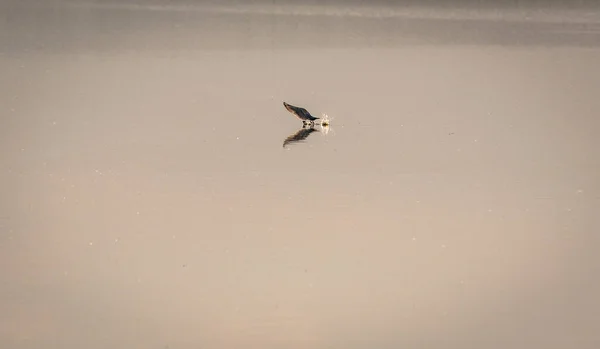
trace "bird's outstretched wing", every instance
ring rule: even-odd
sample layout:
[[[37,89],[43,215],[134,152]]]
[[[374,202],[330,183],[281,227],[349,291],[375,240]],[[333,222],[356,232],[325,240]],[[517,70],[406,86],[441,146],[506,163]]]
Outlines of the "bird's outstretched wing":
[[[289,104],[285,102],[283,102],[284,107],[290,112],[300,119],[303,120],[314,120],[319,119],[319,118],[312,116],[306,109],[299,107],[294,106]]]
[[[295,133],[289,136],[284,140],[283,145],[284,149],[288,144],[304,141],[311,133],[318,131],[315,128],[311,127],[303,127]]]

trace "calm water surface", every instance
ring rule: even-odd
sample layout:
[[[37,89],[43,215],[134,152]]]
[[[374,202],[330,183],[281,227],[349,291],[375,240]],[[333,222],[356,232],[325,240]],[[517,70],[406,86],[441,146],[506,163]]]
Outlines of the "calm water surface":
[[[334,3],[326,7],[270,6],[220,6],[190,2],[177,5],[72,1],[3,3],[0,19],[0,192],[0,348],[598,348],[600,315],[599,242],[600,172],[599,142],[600,12],[548,11],[531,12],[482,10],[461,12],[400,7],[348,8]],[[302,124],[283,108],[283,101],[306,108],[317,117],[325,113],[333,120],[328,130],[318,128],[303,141],[282,147],[285,139],[299,130]]]

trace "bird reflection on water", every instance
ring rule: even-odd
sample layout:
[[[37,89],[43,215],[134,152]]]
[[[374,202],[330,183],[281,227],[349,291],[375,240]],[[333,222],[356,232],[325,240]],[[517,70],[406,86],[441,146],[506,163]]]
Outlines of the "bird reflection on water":
[[[307,138],[310,135],[314,132],[318,132],[319,131],[312,126],[308,125],[303,125],[303,127],[298,130],[298,131],[291,135],[286,138],[283,143],[283,145],[284,149],[287,145],[295,143],[304,142]]]
[[[283,143],[283,148],[286,148],[286,146],[295,143],[304,143],[311,134],[315,132],[320,132],[325,136],[330,132],[330,127],[328,126],[319,125],[318,129],[311,125],[303,125],[298,131],[292,134],[285,139]]]

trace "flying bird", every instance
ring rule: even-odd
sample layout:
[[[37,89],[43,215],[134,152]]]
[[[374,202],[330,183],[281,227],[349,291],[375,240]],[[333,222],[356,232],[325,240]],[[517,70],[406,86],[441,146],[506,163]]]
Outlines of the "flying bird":
[[[303,126],[302,128],[295,133],[291,135],[284,140],[283,145],[284,149],[288,144],[304,141],[310,134],[317,131],[315,128],[311,127]]]
[[[299,119],[303,121],[303,125],[314,125],[315,120],[320,119],[317,117],[315,117],[310,114],[306,109],[299,107],[294,106],[289,104],[285,102],[283,102],[283,104],[285,108]]]

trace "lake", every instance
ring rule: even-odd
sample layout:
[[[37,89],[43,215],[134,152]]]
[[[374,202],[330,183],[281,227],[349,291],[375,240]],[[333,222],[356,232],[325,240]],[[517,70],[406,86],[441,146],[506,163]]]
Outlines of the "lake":
[[[0,192],[0,347],[8,348],[589,348],[599,347],[600,278],[599,264],[600,150],[600,8],[512,7],[374,4],[269,2],[152,1],[4,1],[0,7]],[[331,120],[330,127],[317,126],[304,140],[283,144],[303,127],[283,106],[284,101]]]

